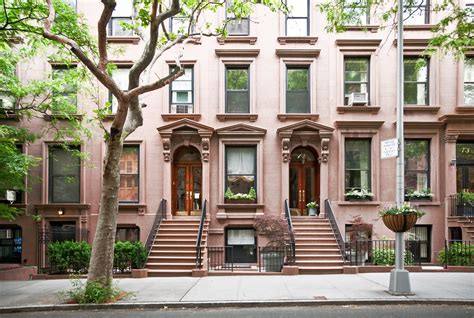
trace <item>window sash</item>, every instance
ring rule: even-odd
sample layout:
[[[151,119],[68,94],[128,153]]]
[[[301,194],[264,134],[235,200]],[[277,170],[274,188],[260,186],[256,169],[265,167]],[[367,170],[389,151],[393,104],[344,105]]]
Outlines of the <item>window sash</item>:
[[[225,151],[225,190],[230,187],[233,193],[240,193],[247,194],[251,186],[257,191],[257,181],[256,146],[226,146]],[[234,187],[232,183],[233,179],[239,181],[240,178],[241,183],[239,188]],[[248,159],[252,162],[247,163]]]
[[[226,86],[226,93],[225,91],[226,103],[225,107],[226,109],[226,113],[250,113],[250,86],[249,66],[243,67],[226,67],[226,76],[225,80]],[[229,73],[234,70],[244,70],[246,73],[246,83],[244,88],[229,88]]]
[[[421,158],[411,157],[409,152],[405,151],[405,187],[407,190],[420,191],[430,189],[430,141],[426,139],[405,139],[405,150],[409,147],[411,143],[418,149],[421,149],[421,145],[422,143],[425,151],[422,155],[421,153]],[[413,168],[411,162],[415,162],[414,166]]]
[[[366,1],[364,6],[361,1],[356,0],[350,1],[351,0],[347,1],[346,0],[346,5],[344,6],[344,10],[349,12],[350,16],[350,20],[348,22],[347,20],[347,25],[368,25],[370,22],[370,8]],[[351,2],[356,4],[351,6]]]
[[[55,90],[53,93],[53,100],[56,99],[56,102],[65,99],[72,105],[77,106],[77,83],[70,85],[65,85],[59,90]],[[63,79],[67,74],[67,72],[76,70],[76,65],[69,66],[63,65],[54,65],[52,69],[52,79]]]
[[[345,192],[349,191],[353,189],[359,190],[363,189],[371,191],[371,139],[346,138],[345,141]],[[366,158],[366,162],[355,162],[353,158],[353,162],[349,162],[349,157],[358,157]],[[354,143],[356,143],[364,142],[364,145],[358,145]],[[352,142],[355,145],[350,145]]]
[[[286,113],[311,113],[310,104],[310,74],[308,66],[292,66],[286,68]],[[290,88],[290,78],[289,73],[294,70],[306,72],[306,89],[300,89],[302,88],[294,89]]]
[[[285,22],[285,32],[286,36],[309,36],[309,27],[310,23],[309,16],[309,0],[303,1],[305,0],[287,0],[287,5],[292,6],[296,9],[294,13],[290,13],[290,15],[286,15]],[[299,28],[303,25],[297,25],[302,22],[306,24],[303,30]],[[306,7],[305,6],[304,12],[300,9],[302,8],[301,4],[304,3]],[[294,29],[292,27],[298,27]]]
[[[474,105],[474,57],[466,57],[464,63],[464,82],[463,86],[464,104],[467,105]],[[474,8],[474,4],[470,5]]]
[[[121,20],[122,21],[130,23],[132,22],[132,20],[131,16],[113,16],[112,18],[111,16],[108,26],[108,36],[133,36],[133,30],[125,29],[127,30],[123,29],[120,25]]]
[[[48,177],[49,183],[49,203],[80,203],[80,188],[81,184],[80,175],[80,159],[67,152],[58,146],[50,146],[48,151],[49,153],[49,173]],[[70,147],[74,150],[79,150],[79,147]],[[54,159],[61,156],[61,160]]]
[[[169,113],[194,113],[194,67],[185,67],[185,74],[173,81],[169,86],[169,98],[170,104]],[[179,101],[179,95],[186,96],[186,101]],[[170,72],[172,71],[173,67],[170,67]]]
[[[120,177],[119,198],[119,202],[139,202],[140,184],[140,149],[139,145],[124,145],[122,155],[120,159]],[[131,185],[128,183],[133,180]],[[129,163],[132,162],[131,168]]]
[[[368,97],[368,105],[370,105],[370,57],[345,57],[344,60],[344,104],[348,105],[349,101],[349,97],[351,93],[367,93]],[[365,70],[348,71],[347,64],[356,62],[357,61],[362,61],[361,65],[365,66]],[[348,76],[350,72],[360,74],[361,80],[349,80]],[[365,74],[366,81],[362,80],[362,74]],[[355,90],[351,88],[357,87],[358,85],[358,89]]]
[[[416,57],[404,57],[404,104],[429,105],[429,59],[424,58],[426,66],[421,68],[417,70],[414,66],[419,58]],[[407,91],[411,88],[415,88],[416,92],[416,96],[413,96]],[[409,67],[416,73],[408,72],[408,66],[413,65],[413,67]],[[416,80],[406,79],[415,76]]]
[[[429,24],[429,10],[430,4],[429,0],[419,0],[419,3],[416,3],[416,0],[410,5],[404,5],[404,24],[406,25]]]

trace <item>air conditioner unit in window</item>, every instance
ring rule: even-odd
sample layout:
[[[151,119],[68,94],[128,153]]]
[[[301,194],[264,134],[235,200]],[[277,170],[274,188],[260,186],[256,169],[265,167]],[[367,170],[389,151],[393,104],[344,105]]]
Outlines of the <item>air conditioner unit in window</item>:
[[[180,113],[192,113],[192,105],[184,104],[178,104],[173,106],[175,106],[175,113],[179,114]]]
[[[349,103],[348,101],[349,106],[356,106],[367,105],[368,103],[368,93],[351,93],[349,96]]]
[[[15,112],[14,105],[12,99],[8,97],[0,95],[0,113],[14,114]]]
[[[16,199],[16,191],[12,190],[3,190],[5,191],[0,191],[0,201],[8,201],[12,204]]]

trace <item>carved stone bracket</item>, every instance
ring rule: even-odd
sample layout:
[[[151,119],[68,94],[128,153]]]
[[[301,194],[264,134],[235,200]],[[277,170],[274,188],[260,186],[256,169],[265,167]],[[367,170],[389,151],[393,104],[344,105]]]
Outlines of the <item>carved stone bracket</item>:
[[[283,162],[288,162],[290,159],[290,138],[282,138],[282,156]]]
[[[458,135],[446,134],[445,137],[445,142],[448,143],[456,143],[458,138]]]
[[[209,161],[210,149],[210,138],[202,138],[201,144],[202,152],[202,159],[204,162],[208,162]]]
[[[321,152],[322,162],[328,162],[329,150],[329,143],[330,139],[328,138],[322,138],[321,141]]]
[[[170,161],[171,151],[171,145],[170,138],[162,138],[163,148],[163,153],[165,163]]]

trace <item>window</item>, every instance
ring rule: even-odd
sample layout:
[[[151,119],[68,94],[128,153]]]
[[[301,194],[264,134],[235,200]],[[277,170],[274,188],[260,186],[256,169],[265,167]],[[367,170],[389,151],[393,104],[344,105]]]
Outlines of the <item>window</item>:
[[[119,165],[120,165],[120,179],[119,198],[119,202],[139,202],[139,145],[124,145]]]
[[[243,263],[257,263],[257,249],[256,244],[255,229],[235,228],[227,228],[226,231],[226,251],[225,260],[226,262]]]
[[[370,152],[371,143],[371,139],[345,139],[345,192],[349,191],[353,189],[360,190],[364,189],[371,191],[371,166],[370,162],[371,150]]]
[[[65,221],[67,222],[59,221],[50,221],[51,241],[52,242],[75,241],[76,241],[76,222],[72,221]]]
[[[309,67],[305,66],[288,66],[287,69],[286,105],[286,113],[310,113],[310,93],[309,84]]]
[[[429,69],[428,64],[429,60],[425,58],[424,59],[420,59],[416,57],[404,57],[404,104],[419,105],[428,105],[429,103],[428,93],[429,83],[429,77],[428,79]]]
[[[406,232],[406,248],[413,253],[414,260],[415,263],[420,262],[431,262],[431,225],[416,225]]]
[[[405,185],[406,191],[424,191],[430,189],[430,167],[429,163],[430,153],[430,144],[429,140],[421,140],[405,139]]]
[[[79,151],[79,147],[70,147],[70,150],[66,150],[58,146],[49,146],[49,203],[80,203],[80,158],[72,153],[75,151]]]
[[[354,104],[358,99],[354,99],[352,93],[365,93],[367,96],[366,101],[370,100],[369,99],[369,57],[344,57],[344,105]],[[369,102],[365,103],[363,98],[358,100],[363,104],[367,105]]]
[[[345,3],[344,9],[347,16],[346,25],[362,25],[369,24],[370,8],[366,0],[346,0]]]
[[[409,0],[404,2],[404,11],[403,15],[404,19],[404,24],[409,25],[414,25],[429,24],[429,0]]]
[[[227,11],[226,9],[226,17],[228,21],[226,27],[228,34],[229,35],[234,36],[238,36],[238,35],[242,36],[249,35],[249,28],[250,22],[249,18],[246,17],[236,18],[234,13],[230,12],[228,12],[229,8],[232,4],[229,0],[226,4]]]
[[[465,1],[466,15],[466,20],[472,23],[474,22],[474,1],[472,0],[467,0]]]
[[[108,29],[108,36],[133,36],[133,30],[128,29],[124,29],[121,25],[121,23],[132,23],[132,16],[134,11],[133,4],[132,0],[121,0],[116,2],[116,6],[112,14],[112,16],[109,22]]]
[[[77,9],[77,0],[62,0],[62,2],[68,5],[76,11]]]
[[[133,242],[141,240],[140,239],[140,231],[139,227],[135,226],[118,225],[117,228],[115,241],[129,241]]]
[[[287,0],[286,3],[290,11],[290,12],[286,17],[286,36],[309,36],[309,0]]]
[[[170,113],[194,113],[193,100],[194,102],[193,83],[193,67],[185,67],[185,74],[173,81],[170,86]]]
[[[464,63],[464,104],[467,105],[474,105],[474,57],[466,57]]]
[[[21,227],[17,226],[8,226],[2,225],[0,228],[0,263],[22,263],[22,231]]]
[[[54,65],[52,75],[54,80],[58,80],[60,83],[60,89],[53,90],[53,112],[64,111],[71,110],[71,107],[76,108],[77,104],[77,95],[76,72],[76,66],[74,65],[69,66],[65,65]]]
[[[171,32],[178,35],[184,35],[191,34],[194,32],[194,28],[192,24],[190,29],[189,26],[190,21],[188,17],[182,16],[174,16],[169,19],[170,23],[170,32]],[[189,33],[188,31],[189,28]]]
[[[11,96],[6,92],[4,91],[0,91],[0,114],[3,113],[14,113],[16,106],[15,98]]]
[[[226,113],[249,113],[250,111],[249,68],[248,66],[226,66]]]
[[[239,193],[244,194],[248,194],[251,188],[257,189],[256,186],[256,146],[226,146],[226,156],[225,179],[225,190],[230,189],[235,194]]]
[[[6,183],[1,182],[5,180],[0,180],[0,203],[6,204],[23,203],[23,197],[24,193],[21,189],[25,188],[24,180],[19,180],[15,179],[15,181],[12,185],[11,181]],[[17,143],[16,148],[18,155],[23,156],[23,146]],[[4,146],[10,151],[14,149],[9,147],[9,143]],[[16,160],[22,160],[22,157],[17,157]]]
[[[113,71],[112,78],[115,81],[119,88],[125,92],[129,91],[128,90],[129,80],[129,76],[130,68],[128,67],[120,67]],[[118,103],[117,99],[113,96],[111,92],[109,90],[109,100],[112,114],[116,113],[118,108]]]

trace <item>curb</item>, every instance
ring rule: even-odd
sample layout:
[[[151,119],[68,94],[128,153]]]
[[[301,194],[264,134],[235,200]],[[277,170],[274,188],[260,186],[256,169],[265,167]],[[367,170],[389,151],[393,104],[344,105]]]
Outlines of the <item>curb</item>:
[[[251,301],[193,302],[160,302],[138,303],[91,304],[89,305],[67,304],[29,306],[5,307],[0,307],[0,314],[12,313],[31,312],[66,311],[95,310],[112,310],[135,309],[163,309],[216,308],[237,308],[260,307],[298,307],[303,306],[307,307],[316,306],[333,306],[356,305],[373,305],[377,306],[392,305],[461,305],[474,306],[474,300],[470,299],[416,299],[404,298],[402,299],[384,299],[336,300],[273,300]]]

